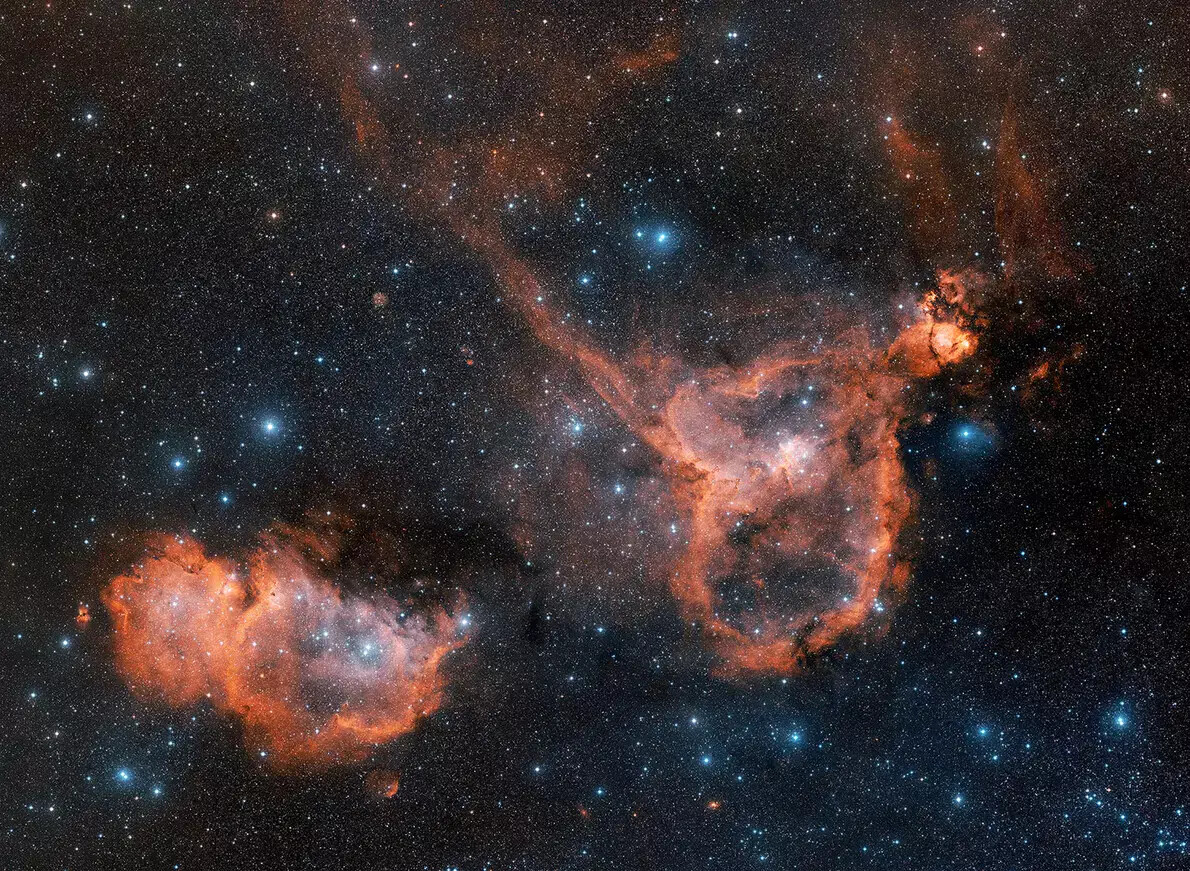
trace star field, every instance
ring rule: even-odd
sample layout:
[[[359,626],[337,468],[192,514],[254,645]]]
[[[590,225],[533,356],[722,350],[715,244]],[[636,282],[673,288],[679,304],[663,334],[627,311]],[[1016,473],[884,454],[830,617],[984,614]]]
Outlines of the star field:
[[[1190,16],[1174,4],[662,3],[199,2],[14,4],[0,12],[0,486],[0,867],[201,869],[1180,868],[1190,852],[1190,663],[1187,508]]]

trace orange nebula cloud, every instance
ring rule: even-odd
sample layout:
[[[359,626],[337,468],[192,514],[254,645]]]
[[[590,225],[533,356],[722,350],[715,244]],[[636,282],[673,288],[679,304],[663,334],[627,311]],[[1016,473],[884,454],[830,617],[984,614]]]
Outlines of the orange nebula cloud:
[[[369,794],[380,799],[391,799],[397,795],[399,788],[399,777],[397,773],[386,769],[378,769],[368,773],[365,778],[365,788]]]
[[[338,98],[343,118],[355,131],[359,151],[385,187],[422,218],[447,228],[490,268],[501,295],[544,347],[570,362],[624,425],[653,452],[670,498],[658,501],[657,521],[672,530],[671,560],[660,567],[683,617],[703,634],[728,674],[787,672],[867,622],[904,589],[910,570],[898,541],[914,507],[900,453],[898,430],[910,413],[904,396],[914,379],[932,377],[976,353],[987,275],[961,267],[967,256],[953,190],[938,149],[911,135],[896,117],[884,122],[889,158],[908,208],[909,230],[938,279],[891,342],[877,346],[862,329],[803,346],[774,347],[739,366],[697,367],[678,357],[621,361],[602,349],[565,311],[538,273],[507,240],[500,223],[511,198],[532,195],[553,202],[599,157],[588,133],[594,113],[612,90],[568,61],[540,71],[551,99],[530,116],[512,112],[482,136],[466,131],[447,145],[425,145],[417,133],[392,137],[352,71],[371,48],[366,32],[359,29],[308,48],[314,73]],[[1040,188],[1022,162],[1008,159],[1015,147],[1015,119],[1010,113],[1000,140],[1001,187],[996,213],[1009,274],[1047,223]],[[643,50],[613,52],[585,68],[589,72],[653,71],[677,60],[680,45],[664,33]],[[413,160],[395,161],[396,144],[417,141]]]
[[[918,304],[918,319],[901,330],[888,350],[890,358],[903,362],[909,373],[917,377],[930,377],[939,373],[944,367],[957,363],[974,352],[978,344],[977,327],[982,326],[982,319],[976,315],[976,300],[983,295],[987,280],[983,274],[973,269],[959,270],[943,270],[937,273],[937,286],[926,292]]]
[[[872,348],[858,332],[811,356],[799,356],[790,349],[777,350],[743,368],[722,367],[694,372],[674,389],[659,418],[648,424],[647,440],[660,451],[678,505],[684,512],[684,552],[670,574],[670,586],[686,618],[699,623],[722,658],[721,672],[787,672],[865,622],[903,589],[910,569],[898,552],[898,538],[913,505],[900,458],[897,430],[906,413],[902,399],[909,375],[930,375],[972,353],[975,338],[955,323],[935,321],[924,314],[901,336],[927,335],[933,368],[913,364],[905,374],[894,355]],[[913,344],[898,337],[894,350]],[[726,584],[744,582],[744,591]]]
[[[614,65],[627,73],[647,71],[656,67],[671,64],[679,58],[678,41],[672,33],[657,38],[643,51],[625,53],[615,58]]]
[[[1006,282],[1011,281],[1022,268],[1033,268],[1052,278],[1071,279],[1085,267],[1067,246],[1061,227],[1051,214],[1037,166],[1040,162],[1036,155],[1030,157],[1022,140],[1015,107],[1010,103],[1002,120],[997,155],[997,170],[998,188],[995,209],[995,220]]]
[[[723,674],[788,672],[885,608],[881,596],[894,596],[904,588],[910,567],[898,554],[897,540],[913,506],[899,453],[897,430],[905,416],[904,391],[912,377],[929,377],[971,355],[978,345],[968,295],[982,281],[976,273],[940,273],[938,285],[925,296],[915,317],[886,350],[873,348],[859,330],[806,354],[791,346],[775,349],[747,365],[691,369],[678,359],[643,360],[631,367],[618,364],[557,311],[530,268],[493,235],[484,238],[483,251],[503,291],[544,345],[573,362],[608,406],[657,456],[682,521],[671,529],[679,544],[677,557],[665,571],[683,617],[700,627],[719,657]]]
[[[1050,212],[1042,159],[1030,153],[1022,134],[1015,106],[1010,100],[1002,118],[996,152],[996,184],[994,217],[1004,285],[1010,284],[1023,272],[1055,279],[1072,279],[1086,266],[1067,244],[1060,225]],[[899,118],[887,117],[883,123],[889,163],[904,201],[907,223],[920,254],[938,269],[947,270],[967,260],[960,232],[959,210],[955,206],[954,185],[944,167],[939,148],[929,146],[906,130]]]
[[[262,536],[262,544],[248,557],[246,573],[229,560],[208,556],[194,539],[159,535],[152,540],[147,557],[127,574],[113,578],[101,596],[114,621],[116,667],[135,693],[181,708],[208,699],[217,710],[234,715],[242,722],[247,743],[262,750],[275,769],[291,770],[364,760],[378,746],[412,730],[420,717],[431,714],[442,703],[444,679],[439,669],[444,656],[459,644],[456,622],[440,612],[428,618],[406,614],[398,602],[380,593],[365,599],[343,594],[317,570],[315,560],[325,560],[329,554],[316,539],[280,527]]]
[[[897,540],[913,506],[899,454],[897,429],[906,414],[902,398],[908,379],[933,375],[973,353],[976,345],[957,280],[944,275],[913,321],[888,349],[873,348],[859,332],[804,354],[792,347],[775,349],[742,367],[691,368],[678,358],[621,365],[563,314],[533,268],[507,242],[499,225],[500,203],[531,191],[552,200],[578,162],[538,148],[522,136],[436,149],[413,191],[393,178],[392,139],[350,72],[339,81],[340,109],[355,131],[360,152],[391,190],[427,217],[442,221],[490,267],[501,293],[543,345],[573,363],[604,402],[656,455],[680,520],[672,526],[677,558],[661,569],[684,618],[697,626],[720,657],[722,673],[789,672],[882,609],[881,596],[894,596],[907,581],[908,565],[898,555]],[[896,162],[913,186],[918,201],[917,228],[934,249],[948,246],[953,217],[940,160],[893,124],[891,144]],[[611,67],[647,70],[676,60],[676,43],[663,37],[642,53],[614,57]],[[550,140],[572,144],[580,140],[585,112],[560,113],[575,129],[555,129]]]
[[[760,672],[793,670],[802,654],[820,650],[869,617],[883,589],[901,584],[904,572],[894,553],[895,540],[911,506],[898,455],[901,381],[882,370],[880,356],[857,343],[805,359],[778,353],[742,369],[720,368],[700,373],[679,386],[664,407],[666,466],[680,507],[685,508],[685,552],[671,574],[671,587],[686,617],[701,623],[722,658],[724,671]],[[740,574],[753,590],[728,596],[720,583]],[[804,400],[813,410],[803,415],[778,413],[782,407],[796,407]]]
[[[956,248],[957,211],[951,198],[951,191],[938,149],[930,147],[912,137],[899,118],[893,117],[887,124],[888,155],[897,183],[907,201],[910,225],[918,244],[931,260]]]

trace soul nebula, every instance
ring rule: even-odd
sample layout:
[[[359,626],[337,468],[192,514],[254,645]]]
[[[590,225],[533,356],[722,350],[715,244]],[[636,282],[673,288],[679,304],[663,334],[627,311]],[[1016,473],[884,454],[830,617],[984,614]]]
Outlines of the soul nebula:
[[[144,560],[126,574],[112,579],[102,598],[114,621],[116,668],[136,693],[180,708],[204,701],[242,721],[246,741],[279,769],[306,769],[366,759],[376,746],[409,732],[420,718],[436,710],[443,700],[442,658],[459,644],[458,622],[440,611],[425,617],[408,614],[398,602],[380,593],[365,598],[344,594],[319,571],[318,562],[329,556],[312,536],[303,542],[279,529],[267,533],[242,570],[232,561],[207,555],[200,543],[190,538],[156,536]]]

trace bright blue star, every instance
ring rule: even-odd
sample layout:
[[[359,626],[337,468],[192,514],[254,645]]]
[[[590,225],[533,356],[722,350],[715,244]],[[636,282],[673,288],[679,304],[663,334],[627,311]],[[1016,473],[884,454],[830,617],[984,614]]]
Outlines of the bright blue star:
[[[633,234],[635,239],[656,251],[668,251],[676,245],[678,240],[673,229],[668,227],[656,227],[652,228],[637,228]]]
[[[174,470],[181,470],[185,467],[186,463],[185,459],[182,457],[176,457],[171,461],[171,465]]]
[[[1112,724],[1118,729],[1124,729],[1131,723],[1125,708],[1125,703],[1121,701],[1118,703],[1116,712],[1112,715]]]
[[[133,776],[132,772],[127,767],[120,767],[115,773],[115,778],[122,783],[127,783],[131,781]]]
[[[995,447],[995,432],[974,422],[960,422],[952,429],[952,438],[957,449],[965,453],[979,455]]]

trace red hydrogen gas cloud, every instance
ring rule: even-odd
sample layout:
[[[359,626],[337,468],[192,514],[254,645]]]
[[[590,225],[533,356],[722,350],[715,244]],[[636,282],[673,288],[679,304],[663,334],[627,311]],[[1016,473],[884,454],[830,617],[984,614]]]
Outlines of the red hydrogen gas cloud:
[[[934,376],[974,354],[994,300],[1019,283],[1024,269],[1066,277],[1068,251],[1046,209],[1044,186],[1018,154],[1020,134],[1011,103],[1004,119],[997,163],[995,222],[1004,265],[999,276],[973,266],[954,185],[936,145],[906,128],[898,117],[881,115],[891,168],[906,211],[907,230],[935,279],[891,341],[876,342],[865,328],[828,332],[814,343],[777,343],[737,365],[698,366],[677,355],[621,359],[602,349],[502,231],[504,205],[516,196],[555,201],[602,153],[588,133],[601,105],[613,100],[624,70],[661,76],[683,51],[675,36],[661,33],[647,53],[611,52],[586,67],[565,61],[551,72],[544,54],[537,59],[543,81],[568,81],[570,87],[545,90],[540,110],[523,117],[514,110],[497,125],[432,142],[404,128],[394,137],[355,72],[370,49],[371,38],[353,16],[351,29],[310,23],[291,2],[285,25],[307,49],[310,70],[328,92],[338,92],[341,115],[355,131],[359,152],[382,184],[420,218],[449,230],[490,268],[503,300],[515,309],[541,344],[572,364],[629,430],[652,451],[671,498],[657,513],[675,510],[673,558],[656,570],[666,578],[683,618],[697,626],[719,657],[722,673],[786,672],[864,623],[905,586],[909,568],[898,540],[914,509],[897,432],[912,415],[906,396],[913,381]],[[329,52],[315,34],[333,33]],[[598,98],[583,83],[600,82]]]
[[[671,530],[680,542],[675,559],[664,570],[683,617],[699,625],[720,658],[721,673],[786,672],[797,668],[807,654],[821,651],[883,609],[882,596],[895,596],[905,585],[909,565],[899,556],[898,537],[913,508],[896,432],[907,415],[904,392],[914,378],[931,376],[973,354],[978,344],[953,276],[943,276],[888,348],[874,347],[858,328],[810,347],[780,346],[742,366],[693,367],[678,359],[651,360],[624,367],[596,348],[551,309],[528,268],[513,260],[498,271],[506,293],[514,294],[539,340],[574,363],[612,410],[656,454],[681,519]]]
[[[154,536],[144,559],[127,574],[113,578],[101,596],[114,621],[116,668],[136,694],[181,707],[204,701],[242,721],[246,741],[279,770],[307,769],[363,760],[378,746],[412,730],[419,718],[436,710],[443,700],[442,658],[460,643],[457,622],[440,611],[427,617],[410,615],[397,601],[378,593],[365,598],[344,594],[318,570],[317,562],[327,557],[326,545],[313,537],[279,527],[265,534],[242,568],[229,560],[207,555],[199,542],[187,537]]]
[[[972,354],[977,344],[961,278],[944,274],[890,347],[874,347],[859,329],[807,348],[775,347],[743,366],[693,367],[676,357],[624,365],[602,349],[562,311],[533,268],[505,239],[496,206],[512,194],[553,198],[574,172],[588,112],[552,113],[571,126],[552,130],[553,153],[534,148],[533,138],[515,135],[438,145],[420,168],[415,185],[397,179],[392,137],[352,71],[371,43],[365,28],[337,32],[341,64],[322,51],[310,54],[314,75],[339,93],[342,116],[354,127],[360,152],[383,182],[428,220],[445,223],[491,270],[501,292],[544,346],[571,361],[624,424],[654,451],[681,521],[672,527],[680,545],[672,562],[661,569],[684,618],[700,627],[727,673],[787,671],[862,623],[905,583],[909,567],[898,554],[897,540],[913,506],[899,454],[897,430],[905,415],[904,390],[913,378],[930,376]],[[668,36],[643,56],[617,55],[607,61],[602,77],[617,69],[656,70],[677,58],[680,47]],[[931,209],[946,199],[940,170],[933,170]],[[918,162],[928,153],[904,138],[905,163]],[[306,15],[290,15],[287,24],[300,30]],[[930,215],[919,228],[947,224]]]

